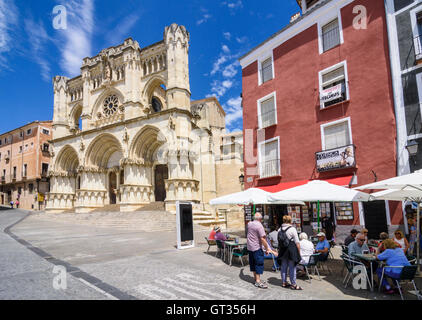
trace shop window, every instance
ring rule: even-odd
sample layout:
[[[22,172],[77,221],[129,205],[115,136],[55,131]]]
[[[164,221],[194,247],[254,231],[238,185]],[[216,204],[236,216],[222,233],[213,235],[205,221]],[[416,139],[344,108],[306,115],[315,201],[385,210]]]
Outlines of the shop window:
[[[346,67],[345,63],[341,63],[341,64],[334,67],[330,68],[325,71],[320,72],[320,106],[322,110],[327,107],[341,102],[349,99],[348,92]]]
[[[346,121],[338,122],[332,124],[322,125],[322,136],[323,134],[322,140],[323,150],[328,150],[337,148],[345,146],[352,144],[352,140],[350,128],[350,123],[347,119]]]
[[[259,151],[259,163],[260,177],[265,178],[280,175],[280,162],[279,141],[279,137],[260,143],[258,147]]]
[[[323,26],[321,32],[323,48],[323,52],[327,51],[335,47],[340,44],[340,31],[338,19],[336,17],[336,19],[330,22]]]
[[[259,127],[260,129],[268,127],[277,124],[276,103],[276,97],[275,93],[271,94],[271,95],[261,99],[258,102],[258,117]]]

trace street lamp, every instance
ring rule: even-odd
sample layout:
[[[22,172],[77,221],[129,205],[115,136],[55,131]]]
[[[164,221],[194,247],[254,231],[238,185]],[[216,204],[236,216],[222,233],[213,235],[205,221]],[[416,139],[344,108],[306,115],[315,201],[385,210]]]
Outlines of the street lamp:
[[[417,155],[418,151],[418,146],[419,144],[415,141],[413,140],[407,144],[406,148],[409,153],[410,157],[413,157],[415,165],[416,165],[416,161],[415,156]]]

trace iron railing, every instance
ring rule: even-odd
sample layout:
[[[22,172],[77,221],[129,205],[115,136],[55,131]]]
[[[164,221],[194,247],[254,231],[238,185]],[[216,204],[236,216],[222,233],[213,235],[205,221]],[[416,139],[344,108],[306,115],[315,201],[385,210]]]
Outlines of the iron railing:
[[[323,50],[324,52],[340,44],[340,31],[338,26],[327,31],[322,34],[323,48]]]
[[[261,178],[265,178],[269,177],[276,176],[280,175],[280,160],[278,159],[273,159],[275,160],[270,160],[261,162],[260,169],[260,176]]]

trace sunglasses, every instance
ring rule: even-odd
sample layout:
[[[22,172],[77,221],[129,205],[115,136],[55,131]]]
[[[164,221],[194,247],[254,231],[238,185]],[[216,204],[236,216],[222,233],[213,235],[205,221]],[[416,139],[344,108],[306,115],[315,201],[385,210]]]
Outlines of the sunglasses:
[[[365,241],[365,239],[357,239],[355,240],[361,241]]]

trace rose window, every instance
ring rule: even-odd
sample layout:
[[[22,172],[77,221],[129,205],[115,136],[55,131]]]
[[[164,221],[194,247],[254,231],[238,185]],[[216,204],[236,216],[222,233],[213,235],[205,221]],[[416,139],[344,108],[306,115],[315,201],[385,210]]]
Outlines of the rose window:
[[[116,95],[111,95],[105,99],[104,104],[103,111],[106,116],[110,116],[116,113],[118,109],[118,103],[119,103],[118,99]]]

